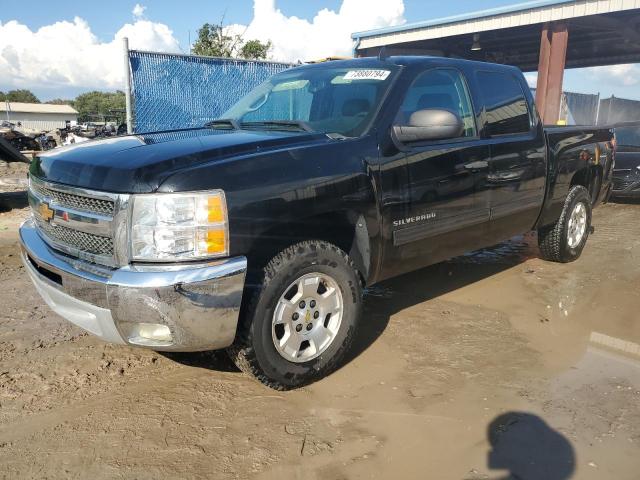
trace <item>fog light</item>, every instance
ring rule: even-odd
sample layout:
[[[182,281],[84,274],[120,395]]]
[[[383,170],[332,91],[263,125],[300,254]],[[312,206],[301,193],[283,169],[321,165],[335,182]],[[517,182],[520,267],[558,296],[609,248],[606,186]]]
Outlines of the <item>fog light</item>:
[[[170,346],[173,342],[171,331],[167,325],[147,323],[133,323],[129,325],[127,339],[129,343],[144,346]]]

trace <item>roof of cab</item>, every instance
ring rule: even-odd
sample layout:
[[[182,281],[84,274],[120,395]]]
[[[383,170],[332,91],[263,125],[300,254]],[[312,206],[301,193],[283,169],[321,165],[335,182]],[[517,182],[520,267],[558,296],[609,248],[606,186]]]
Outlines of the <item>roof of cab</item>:
[[[519,71],[517,67],[501,64],[443,57],[431,56],[389,56],[381,59],[378,57],[366,57],[326,61],[324,62],[301,65],[293,69],[321,69],[328,68],[371,67],[375,66],[379,68],[388,65],[406,66],[421,65],[442,65],[459,66],[472,64],[479,68],[487,69]]]

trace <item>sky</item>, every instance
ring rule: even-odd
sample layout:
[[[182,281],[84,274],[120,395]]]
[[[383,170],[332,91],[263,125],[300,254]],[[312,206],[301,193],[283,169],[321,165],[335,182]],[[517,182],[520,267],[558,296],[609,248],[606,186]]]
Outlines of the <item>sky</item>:
[[[432,19],[517,3],[519,0],[457,0],[453,1],[405,0],[189,0],[153,0],[97,2],[53,2],[49,0],[30,0],[28,7],[14,0],[0,0],[0,92],[22,87],[30,89],[43,101],[55,98],[73,98],[80,93],[96,89],[110,91],[123,88],[123,59],[121,38],[127,36],[133,49],[188,53],[190,40],[194,41],[198,30],[205,22],[218,23],[222,20],[249,39],[271,40],[274,46],[270,54],[273,60],[297,61],[340,55],[350,55],[352,50],[351,32]],[[619,97],[640,99],[640,65],[620,65],[612,67],[566,70],[564,90],[586,93],[599,93],[604,98],[613,94]],[[529,74],[528,79],[533,85],[536,74]]]

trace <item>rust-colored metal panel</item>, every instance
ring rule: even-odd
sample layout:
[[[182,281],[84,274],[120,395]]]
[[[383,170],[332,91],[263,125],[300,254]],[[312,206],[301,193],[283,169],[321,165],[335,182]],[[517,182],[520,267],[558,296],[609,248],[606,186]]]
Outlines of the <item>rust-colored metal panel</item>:
[[[536,106],[543,122],[547,124],[556,124],[559,118],[562,93],[562,85],[565,66],[568,37],[568,30],[565,23],[547,23],[542,27],[536,97]]]
[[[549,28],[549,23],[543,25],[541,33],[538,72],[536,94],[536,106],[540,117],[544,119],[545,107],[545,101],[547,89],[548,73],[551,44]]]
[[[554,24],[551,36],[551,49],[549,61],[549,66],[546,91],[545,109],[544,123],[552,124],[556,124],[559,118],[563,78],[565,68],[566,54],[568,39],[568,30],[566,24]]]

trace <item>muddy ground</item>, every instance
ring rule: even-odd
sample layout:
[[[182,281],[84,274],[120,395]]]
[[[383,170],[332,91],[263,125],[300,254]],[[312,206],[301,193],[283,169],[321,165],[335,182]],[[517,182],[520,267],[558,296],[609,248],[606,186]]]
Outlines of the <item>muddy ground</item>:
[[[607,204],[594,213],[595,230],[580,261],[565,266],[540,260],[531,234],[490,249],[455,259],[373,287],[367,293],[365,323],[349,361],[333,375],[307,388],[285,393],[271,391],[239,373],[222,354],[185,354],[168,356],[144,350],[107,345],[82,332],[48,310],[29,283],[18,257],[17,226],[28,215],[22,200],[10,197],[11,210],[0,213],[0,478],[169,478],[346,479],[375,478],[465,479],[502,478],[541,479],[638,479],[640,470],[640,204]],[[0,166],[0,180],[22,177],[23,170]]]

